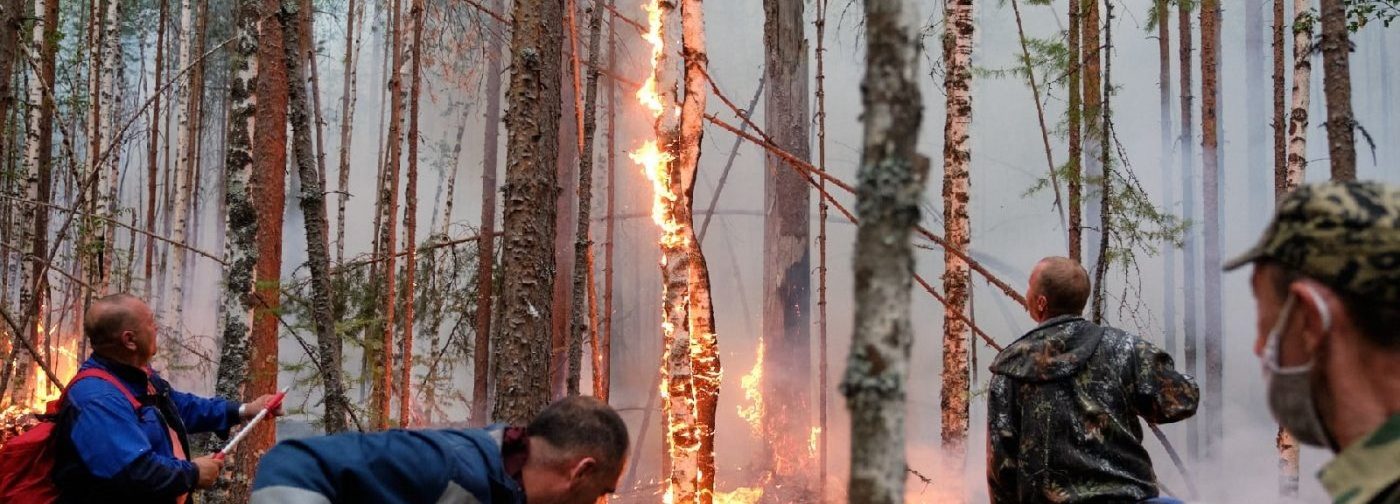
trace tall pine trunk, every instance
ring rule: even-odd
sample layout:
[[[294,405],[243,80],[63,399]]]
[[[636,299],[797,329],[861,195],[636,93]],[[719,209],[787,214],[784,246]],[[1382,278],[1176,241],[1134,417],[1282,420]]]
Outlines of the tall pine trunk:
[[[915,270],[910,236],[919,221],[920,203],[928,173],[928,160],[915,152],[923,108],[916,80],[919,55],[917,17],[913,3],[902,0],[866,0],[865,8],[867,36],[866,71],[862,84],[864,139],[857,196],[859,217],[854,258],[855,312],[853,341],[841,387],[851,416],[851,438],[861,442],[852,443],[848,495],[852,504],[896,504],[905,502],[904,487],[907,468],[905,456],[906,381],[910,373],[910,353],[913,337],[910,316],[910,290]]]
[[[1270,161],[1268,127],[1264,118],[1269,116],[1269,97],[1262,91],[1270,85],[1266,82],[1266,66],[1268,59],[1265,52],[1266,42],[1265,32],[1266,13],[1264,8],[1265,0],[1245,0],[1243,4],[1245,24],[1245,45],[1244,58],[1246,88],[1252,91],[1245,94],[1247,120],[1244,126],[1247,143],[1246,170],[1248,174],[1248,225],[1251,229],[1262,228],[1270,214],[1273,191],[1270,181],[1273,170],[1266,168]]]
[[[568,390],[569,395],[578,395],[581,377],[583,340],[591,341],[594,358],[594,383],[596,383],[598,369],[596,357],[598,353],[597,328],[590,313],[591,303],[585,302],[593,291],[591,287],[593,274],[593,245],[590,234],[590,219],[592,200],[593,160],[593,143],[596,126],[596,110],[599,69],[599,45],[603,7],[599,4],[591,7],[588,25],[588,58],[584,105],[583,141],[579,159],[577,234],[574,259],[576,266],[572,282],[574,304],[571,325],[571,342],[569,347]]]
[[[1181,98],[1181,138],[1182,216],[1185,221],[1194,222],[1196,209],[1196,183],[1194,159],[1194,110],[1192,88],[1193,37],[1190,4],[1183,2],[1178,3],[1180,88]],[[1197,376],[1198,350],[1198,263],[1196,230],[1190,229],[1184,234],[1183,253],[1183,372],[1193,376]],[[1193,460],[1199,458],[1198,424],[1194,418],[1187,423],[1188,437],[1188,454]]]
[[[1287,156],[1287,122],[1285,66],[1285,21],[1284,0],[1271,0],[1273,21],[1271,33],[1272,54],[1273,114],[1273,155],[1274,195],[1277,202],[1286,192]]]
[[[1082,2],[1081,9],[1082,18],[1080,23],[1081,39],[1080,55],[1082,67],[1081,94],[1082,99],[1081,118],[1083,122],[1083,148],[1081,184],[1087,186],[1100,184],[1105,168],[1102,164],[1100,154],[1103,148],[1100,136],[1102,128],[1102,100],[1101,55],[1103,51],[1100,36],[1102,26],[1099,0],[1077,0]],[[1103,259],[1100,255],[1102,229],[1087,228],[1080,231],[1086,236],[1085,251],[1081,261],[1090,269],[1097,270],[1097,262]],[[1084,219],[1091,226],[1101,221],[1101,202],[1104,194],[1092,190],[1081,196],[1081,203],[1084,207]],[[1096,293],[1100,291],[1100,286],[1096,284],[1093,289]]]
[[[945,5],[945,29],[942,40],[945,77],[946,114],[943,160],[944,170],[943,187],[945,236],[950,246],[966,253],[970,244],[970,220],[968,210],[970,191],[971,146],[969,138],[972,119],[972,55],[974,31],[973,0],[950,0]],[[967,432],[969,421],[969,329],[964,321],[969,308],[971,274],[968,264],[955,254],[944,254],[944,289],[947,301],[943,323],[943,363],[941,405],[942,417],[942,455],[952,474],[960,473],[965,464]]]
[[[260,90],[257,85],[262,64],[258,57],[259,42],[265,42],[258,29],[262,15],[261,0],[242,0],[235,9],[235,38],[229,61],[233,75],[230,81],[229,142],[225,164],[225,198],[227,210],[224,278],[227,282],[222,292],[219,324],[222,337],[215,391],[219,397],[240,398],[259,392],[250,388],[248,381],[252,366],[250,340],[254,307],[258,307],[254,291],[257,280],[259,210],[252,194],[256,189],[254,183],[255,155],[254,136],[259,130],[255,114],[259,107]],[[207,492],[209,503],[231,503],[247,501],[237,493],[240,488],[246,491],[253,474],[242,469],[256,461],[257,453],[245,446],[230,455],[230,463],[233,467],[213,490]],[[201,451],[211,452],[219,448],[218,439],[210,438]],[[269,107],[272,100],[264,100],[262,109]]]
[[[557,170],[556,179],[560,187],[556,195],[554,263],[557,277],[563,280],[553,283],[552,303],[554,308],[552,315],[550,362],[549,366],[551,398],[556,399],[565,395],[567,388],[567,365],[570,322],[574,301],[571,280],[575,271],[574,256],[575,230],[576,224],[577,164],[580,149],[582,101],[580,90],[574,85],[578,66],[572,63],[578,57],[572,38],[561,38],[561,48],[569,59],[560,70],[561,114],[558,131]],[[575,0],[564,0],[564,19],[558,27],[566,35],[573,32],[577,6]]]
[[[1325,103],[1327,108],[1327,126],[1332,181],[1356,181],[1355,122],[1352,109],[1349,59],[1351,50],[1348,32],[1348,19],[1344,0],[1321,0],[1321,38],[1320,47],[1323,57]]]
[[[1220,15],[1220,0],[1203,0],[1201,4],[1201,47],[1202,103],[1201,112],[1203,129],[1202,150],[1202,191],[1204,200],[1203,285],[1205,316],[1204,338],[1205,354],[1205,375],[1202,407],[1204,426],[1203,448],[1205,459],[1211,464],[1219,464],[1220,445],[1223,441],[1223,375],[1221,295],[1220,189],[1221,165],[1218,104],[1219,95]]]
[[[512,10],[510,86],[507,92],[507,166],[503,216],[504,233],[500,337],[492,367],[496,393],[493,420],[521,424],[528,421],[549,402],[549,354],[553,316],[555,212],[556,186],[560,112],[562,2],[558,0],[516,0]]]
[[[1170,4],[1169,0],[1156,0],[1159,53],[1159,114],[1160,145],[1159,170],[1162,176],[1163,198],[1163,208],[1171,208],[1176,205],[1176,189],[1171,168],[1172,153],[1174,149],[1171,120],[1172,116],[1171,103],[1171,49],[1169,24]],[[1167,243],[1163,248],[1164,263],[1163,282],[1163,296],[1164,302],[1163,319],[1164,347],[1169,354],[1175,351],[1178,327],[1177,314],[1177,286],[1176,282],[1177,250],[1175,244]]]
[[[311,146],[312,140],[310,105],[305,87],[293,85],[289,90],[289,118],[294,137],[293,145],[300,186],[299,203],[303,214],[307,245],[308,264],[311,274],[312,320],[316,333],[320,373],[324,394],[323,427],[327,433],[343,432],[348,428],[349,403],[344,388],[341,371],[341,342],[335,327],[334,302],[331,284],[325,194],[316,166]],[[287,72],[291,82],[304,82],[306,78],[303,60],[295,49],[299,47],[302,34],[290,12],[285,11],[281,19],[284,36]]]
[[[783,158],[770,154],[765,156],[764,186],[762,339],[767,347],[767,369],[783,371],[764,373],[762,385],[765,407],[763,418],[769,469],[775,473],[774,485],[789,488],[810,488],[808,458],[790,456],[806,452],[811,423],[811,318],[810,188],[803,173],[788,168]],[[764,39],[766,83],[764,104],[766,129],[775,145],[805,161],[810,159],[809,53],[804,33],[804,0],[764,0]]]
[[[616,28],[617,18],[612,16],[609,20],[608,47],[608,62],[609,74],[607,95],[608,99],[606,172],[607,182],[604,266],[604,302],[601,326],[598,337],[602,339],[598,346],[599,353],[594,364],[599,367],[595,372],[594,395],[605,402],[610,400],[612,359],[611,350],[613,313],[614,253],[616,187],[616,175],[615,166],[617,149],[616,142],[616,130],[618,83],[612,76],[617,74],[617,37]],[[609,0],[609,8],[613,9],[617,0]]]
[[[1081,36],[1083,21],[1081,17],[1081,0],[1069,0],[1067,9],[1069,21],[1067,49],[1068,66],[1067,79],[1068,108],[1067,112],[1068,138],[1068,158],[1066,162],[1069,208],[1068,240],[1069,244],[1068,256],[1075,261],[1082,261],[1082,237],[1083,233],[1082,218],[1083,183],[1082,168],[1083,149],[1082,140],[1082,119],[1084,112],[1082,99]]]
[[[381,268],[382,284],[376,304],[382,315],[378,357],[379,363],[375,370],[377,379],[373,391],[375,426],[382,430],[389,427],[394,368],[394,342],[397,301],[397,229],[399,177],[403,143],[402,125],[403,121],[403,64],[404,54],[403,43],[402,0],[393,0],[389,16],[392,33],[392,60],[389,81],[390,106],[386,159],[379,201],[382,227],[379,231],[380,253],[384,259]]]
[[[401,339],[401,373],[399,387],[399,415],[400,427],[410,427],[413,358],[416,263],[416,244],[417,182],[420,102],[423,49],[422,45],[424,0],[413,0],[410,12],[413,29],[413,59],[411,69],[408,147],[407,183],[405,187],[404,236],[406,250],[405,265],[403,328]]]
[[[145,241],[143,277],[146,283],[146,297],[149,303],[156,289],[156,285],[152,282],[154,269],[156,207],[158,196],[157,189],[159,144],[161,139],[161,98],[164,93],[160,92],[164,80],[165,52],[165,39],[169,0],[160,0],[155,51],[153,91],[155,90],[149,124],[150,131],[148,140],[147,161],[148,165],[147,176],[146,237]],[[41,0],[36,0],[36,7]]]
[[[478,268],[477,286],[478,298],[475,322],[475,337],[473,353],[473,390],[470,420],[474,425],[485,425],[488,418],[491,338],[492,330],[492,315],[495,304],[494,291],[495,235],[498,158],[498,141],[501,124],[501,79],[503,51],[499,41],[501,37],[492,36],[488,46],[490,51],[487,62],[485,122],[483,147],[481,221],[478,244]],[[502,12],[504,5],[503,0],[492,0],[492,12]]]

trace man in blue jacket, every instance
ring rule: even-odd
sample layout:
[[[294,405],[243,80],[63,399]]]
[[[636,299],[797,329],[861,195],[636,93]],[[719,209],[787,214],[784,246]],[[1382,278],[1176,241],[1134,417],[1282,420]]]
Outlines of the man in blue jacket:
[[[101,378],[77,379],[65,392],[55,435],[57,445],[54,480],[61,493],[61,502],[147,503],[183,503],[190,491],[212,485],[222,467],[222,461],[209,457],[191,458],[188,434],[210,432],[226,436],[230,427],[261,412],[272,395],[268,395],[246,404],[220,399],[203,398],[175,390],[148,366],[156,352],[156,326],[152,310],[140,299],[124,293],[96,299],[89,307],[83,323],[93,354],[78,371],[93,369],[104,371],[123,385],[125,390]]]
[[[252,504],[410,504],[414,503],[463,504],[593,504],[598,498],[614,492],[627,455],[628,436],[625,424],[611,407],[592,397],[568,397],[549,405],[525,428],[497,426],[466,430],[394,430],[376,433],[349,433],[280,442],[262,458],[254,483]]]

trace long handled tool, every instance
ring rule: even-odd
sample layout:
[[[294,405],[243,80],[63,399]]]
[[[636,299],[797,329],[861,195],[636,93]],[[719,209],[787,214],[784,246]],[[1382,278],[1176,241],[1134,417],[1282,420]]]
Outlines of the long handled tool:
[[[265,408],[261,411],[242,428],[237,433],[220,451],[213,456],[215,460],[223,460],[248,433],[271,411],[279,408],[284,398],[290,387],[281,390],[269,401]]]

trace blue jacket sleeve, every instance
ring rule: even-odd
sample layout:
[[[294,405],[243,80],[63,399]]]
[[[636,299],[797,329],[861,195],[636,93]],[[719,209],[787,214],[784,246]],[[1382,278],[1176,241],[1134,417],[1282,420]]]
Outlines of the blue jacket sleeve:
[[[75,408],[70,437],[84,465],[94,477],[112,483],[114,487],[140,488],[157,495],[178,495],[187,493],[195,487],[198,475],[197,469],[192,463],[156,453],[142,428],[130,402],[117,391],[102,389],[100,385],[85,381],[74,385],[69,391],[70,406]]]
[[[239,406],[238,402],[217,398],[204,398],[192,394],[170,390],[169,395],[189,433],[198,433],[213,432],[222,437],[226,437],[231,427],[240,421],[238,412]]]
[[[254,482],[251,503],[256,504],[326,503],[362,503],[405,504],[419,502],[438,502],[445,498],[469,494],[480,502],[517,502],[514,492],[504,491],[500,482],[505,478],[500,461],[499,447],[466,432],[446,430],[430,431],[395,430],[373,434],[349,433],[287,441],[278,444],[261,459]]]

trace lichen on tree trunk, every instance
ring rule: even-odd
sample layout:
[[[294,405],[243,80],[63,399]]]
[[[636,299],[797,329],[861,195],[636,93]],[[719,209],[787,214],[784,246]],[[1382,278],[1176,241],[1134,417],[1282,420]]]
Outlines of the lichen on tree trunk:
[[[915,268],[910,237],[918,222],[920,203],[927,177],[928,161],[915,152],[922,110],[917,82],[918,36],[916,9],[906,0],[867,0],[865,4],[866,24],[866,71],[862,84],[864,138],[857,199],[859,219],[853,263],[856,305],[852,345],[841,386],[851,417],[851,438],[861,441],[852,445],[848,495],[851,503],[892,504],[905,502],[904,485],[906,474],[905,447],[906,381],[909,374],[912,331],[910,316],[910,290]]]

